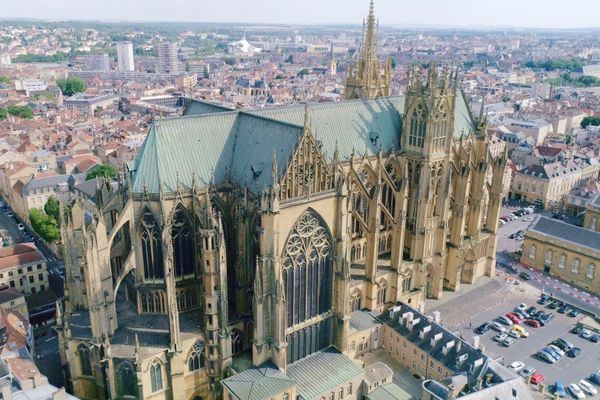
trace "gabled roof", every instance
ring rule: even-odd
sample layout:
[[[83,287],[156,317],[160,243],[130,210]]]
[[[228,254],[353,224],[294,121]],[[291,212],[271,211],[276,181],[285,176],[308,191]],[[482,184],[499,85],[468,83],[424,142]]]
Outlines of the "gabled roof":
[[[295,382],[274,366],[269,364],[256,368],[251,368],[239,374],[225,379],[221,382],[234,397],[240,400],[262,400],[271,398],[295,386]]]
[[[600,232],[598,232],[583,228],[554,219],[541,216],[538,216],[536,220],[531,224],[525,235],[531,232],[538,233],[542,235],[560,239],[564,241],[596,251],[600,251]]]

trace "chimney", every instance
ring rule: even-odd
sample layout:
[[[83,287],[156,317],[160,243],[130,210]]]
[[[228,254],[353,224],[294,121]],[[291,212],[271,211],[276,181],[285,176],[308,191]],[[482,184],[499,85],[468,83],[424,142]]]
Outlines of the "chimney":
[[[52,400],[66,400],[67,398],[66,392],[64,388],[64,387],[57,390],[57,391],[52,394]]]
[[[447,355],[452,347],[454,347],[455,343],[455,341],[453,340],[451,340],[447,342],[443,345],[442,352],[443,355]]]
[[[411,312],[407,312],[403,314],[402,315],[401,317],[407,327],[410,325],[413,319],[413,313]]]
[[[443,334],[441,332],[436,334],[431,338],[430,342],[430,346],[433,347],[434,347],[438,340],[440,340],[442,338]]]
[[[458,340],[456,346],[456,351],[459,352],[461,350],[462,346],[462,341],[460,340]]]
[[[431,325],[428,325],[421,329],[419,336],[421,340],[424,339],[425,335],[429,332],[431,331]]]
[[[433,320],[436,324],[440,324],[441,318],[441,313],[439,311],[435,311],[431,314],[433,314]]]
[[[473,336],[473,347],[476,349],[480,348],[479,347],[480,341],[480,337],[478,336]]]
[[[3,399],[4,400],[11,400],[12,398],[12,391],[11,384],[9,383],[7,383],[2,386],[1,391]]]
[[[407,326],[410,331],[412,331],[414,327],[420,323],[420,318],[415,318],[417,319],[412,319],[408,324],[408,326]]]

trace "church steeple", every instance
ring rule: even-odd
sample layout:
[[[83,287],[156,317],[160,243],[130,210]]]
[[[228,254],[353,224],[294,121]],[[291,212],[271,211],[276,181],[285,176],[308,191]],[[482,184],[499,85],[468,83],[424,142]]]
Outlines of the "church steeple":
[[[374,5],[374,1],[371,0],[370,4],[369,13],[363,24],[363,28],[362,43],[360,51],[360,55],[355,71],[353,67],[348,68],[347,72],[345,90],[345,99],[370,98],[391,96],[391,63],[387,62],[383,67],[377,56],[377,44],[378,22],[375,16]]]

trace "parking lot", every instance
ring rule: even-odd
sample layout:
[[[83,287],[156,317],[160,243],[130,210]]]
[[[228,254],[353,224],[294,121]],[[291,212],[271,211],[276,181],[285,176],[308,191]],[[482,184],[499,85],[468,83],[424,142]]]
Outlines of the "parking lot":
[[[494,318],[504,315],[522,302],[534,306],[547,312],[552,312],[556,316],[546,327],[534,328],[524,324],[520,324],[530,333],[529,337],[519,339],[512,347],[507,347],[493,340],[497,332],[492,330],[480,336],[480,342],[490,356],[502,358],[506,367],[515,361],[522,361],[526,367],[532,367],[546,376],[545,385],[553,385],[557,380],[566,385],[578,382],[582,379],[587,379],[590,374],[600,369],[600,344],[589,341],[569,332],[576,324],[578,318],[572,318],[549,309],[536,303],[537,298],[532,296],[511,296],[510,299],[489,310],[485,313],[474,317],[468,323],[473,329],[485,322],[491,322]],[[575,346],[581,348],[582,352],[577,358],[571,358],[565,355],[556,364],[550,364],[537,358],[534,354],[557,338],[565,338]],[[591,398],[588,394],[587,398],[600,399],[600,394]],[[472,330],[469,335],[476,335]],[[600,387],[596,387],[599,391]]]

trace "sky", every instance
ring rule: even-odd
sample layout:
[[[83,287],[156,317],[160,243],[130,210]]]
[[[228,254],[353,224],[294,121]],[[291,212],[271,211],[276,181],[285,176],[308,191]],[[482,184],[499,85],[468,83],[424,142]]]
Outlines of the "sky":
[[[305,24],[359,24],[368,10],[368,0],[0,0],[1,18],[77,19],[94,20],[176,21]],[[382,25],[405,25],[409,26],[436,25],[464,27],[481,26],[501,26],[547,28],[571,28],[600,27],[600,0],[375,0],[376,12]]]

